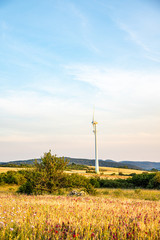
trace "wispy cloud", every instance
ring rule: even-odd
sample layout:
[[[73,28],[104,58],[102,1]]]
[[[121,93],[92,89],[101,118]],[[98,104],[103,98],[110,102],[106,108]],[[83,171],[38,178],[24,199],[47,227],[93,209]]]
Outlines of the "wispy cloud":
[[[154,109],[154,108],[158,110],[158,104],[160,100],[159,93],[160,84],[159,80],[160,76],[160,72],[152,73],[148,71],[144,72],[140,71],[132,71],[116,69],[112,69],[105,67],[89,66],[83,65],[67,66],[69,72],[73,76],[76,81],[82,81],[88,83],[97,88],[96,96],[95,96],[97,104],[102,107],[106,107],[116,111],[120,107],[121,111],[123,109],[130,111],[132,110],[137,111],[141,110],[143,114],[149,112]],[[156,114],[160,114],[159,111]]]
[[[137,31],[132,30],[131,27],[127,26],[127,24],[123,23],[122,24],[119,20],[117,24],[119,25],[120,29],[121,29],[126,32],[129,36],[131,40],[132,41],[142,49],[146,52],[145,57],[151,60],[156,62],[160,62],[160,51],[159,53],[160,49],[158,48],[155,52],[153,49],[154,47],[150,44],[146,43],[148,42],[143,39],[143,41],[140,35]]]
[[[120,29],[121,29],[127,33],[130,37],[130,39],[146,51],[149,52],[150,52],[150,48],[142,41],[138,35],[138,33],[130,28],[131,27],[127,26],[128,25],[119,21],[116,23],[119,25]]]

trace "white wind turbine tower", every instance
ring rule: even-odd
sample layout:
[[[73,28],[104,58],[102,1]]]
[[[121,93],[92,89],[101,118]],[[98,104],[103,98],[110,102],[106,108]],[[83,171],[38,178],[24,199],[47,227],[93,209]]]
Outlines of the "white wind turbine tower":
[[[95,170],[98,175],[99,173],[99,169],[98,154],[97,139],[97,126],[95,126],[99,123],[95,121],[94,118],[94,111],[93,113],[93,121],[92,119],[93,130],[95,137]]]

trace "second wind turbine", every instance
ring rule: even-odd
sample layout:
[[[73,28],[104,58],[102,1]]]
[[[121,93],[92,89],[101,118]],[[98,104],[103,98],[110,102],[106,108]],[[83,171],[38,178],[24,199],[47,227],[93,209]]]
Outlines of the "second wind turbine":
[[[98,175],[99,173],[99,169],[98,154],[97,139],[97,127],[98,121],[97,123],[94,119],[94,111],[93,113],[93,121],[92,119],[93,130],[95,137],[95,170]]]

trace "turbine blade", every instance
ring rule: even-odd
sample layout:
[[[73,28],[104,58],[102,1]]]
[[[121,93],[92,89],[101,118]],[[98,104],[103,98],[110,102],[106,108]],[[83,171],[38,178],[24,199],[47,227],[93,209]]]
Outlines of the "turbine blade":
[[[93,109],[93,113],[92,124],[94,122],[94,118],[95,110],[95,105]]]

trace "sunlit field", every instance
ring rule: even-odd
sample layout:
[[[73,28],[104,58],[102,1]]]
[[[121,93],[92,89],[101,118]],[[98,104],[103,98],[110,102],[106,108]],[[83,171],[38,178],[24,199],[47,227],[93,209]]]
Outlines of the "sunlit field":
[[[18,171],[23,169],[25,168],[21,168],[7,167],[0,167],[0,173],[1,173],[9,171]]]
[[[0,194],[0,239],[4,240],[11,239],[93,239],[156,239],[160,239],[160,203],[155,201],[127,200],[98,197],[78,197],[56,196],[23,196],[25,195],[18,196],[10,194]]]
[[[159,190],[135,189],[114,189],[100,188],[102,189],[97,189],[98,195],[101,196],[109,198],[113,198],[128,199],[146,200],[156,201],[160,201],[160,192]]]
[[[121,168],[106,167],[100,167],[100,171],[103,172],[105,173],[103,174],[111,174],[116,173],[114,174],[119,174],[120,172],[124,174],[128,174],[128,175],[132,173],[141,174],[142,172],[146,172],[145,171],[133,169]]]
[[[120,168],[106,167],[101,167],[100,168],[99,167],[100,173],[99,177],[101,178],[116,179],[120,178],[121,179],[125,179],[129,177],[130,176],[126,176],[134,173],[139,174],[140,174],[146,171],[137,170],[133,169]],[[77,173],[84,176],[89,177],[97,176],[96,174],[87,172],[86,174],[86,170],[72,170],[68,171],[64,171],[69,174],[73,173]],[[88,166],[93,172],[95,169],[96,168],[92,166]]]
[[[119,173],[121,173],[125,175],[128,175],[132,173],[140,174],[145,171],[138,170],[132,169],[118,168],[104,167],[100,167],[100,178],[116,179],[118,178],[125,179],[129,177],[127,176],[119,175]],[[71,170],[67,171],[63,171],[68,174],[75,173],[77,173],[84,176],[88,177],[92,177],[97,176],[96,174],[92,173],[86,173],[86,170]],[[24,168],[0,167],[0,173],[10,171],[18,171],[24,169]],[[90,169],[94,171],[95,169],[95,167],[91,166],[89,166]]]
[[[18,189],[19,186],[15,184],[3,184],[5,185],[0,185],[0,193],[9,193],[14,192],[15,193]]]
[[[155,190],[137,189],[114,189],[102,188],[98,188],[100,189],[96,189],[96,196],[100,197],[111,198],[117,198],[125,200],[126,199],[147,200],[156,201],[160,201],[160,192],[159,190]],[[15,194],[18,189],[19,186],[15,184],[6,184],[4,185],[0,185],[0,194],[9,194],[13,193]],[[68,195],[70,191],[66,189],[62,189],[61,194],[65,196],[67,196]],[[79,191],[81,190],[77,189],[75,190]]]

